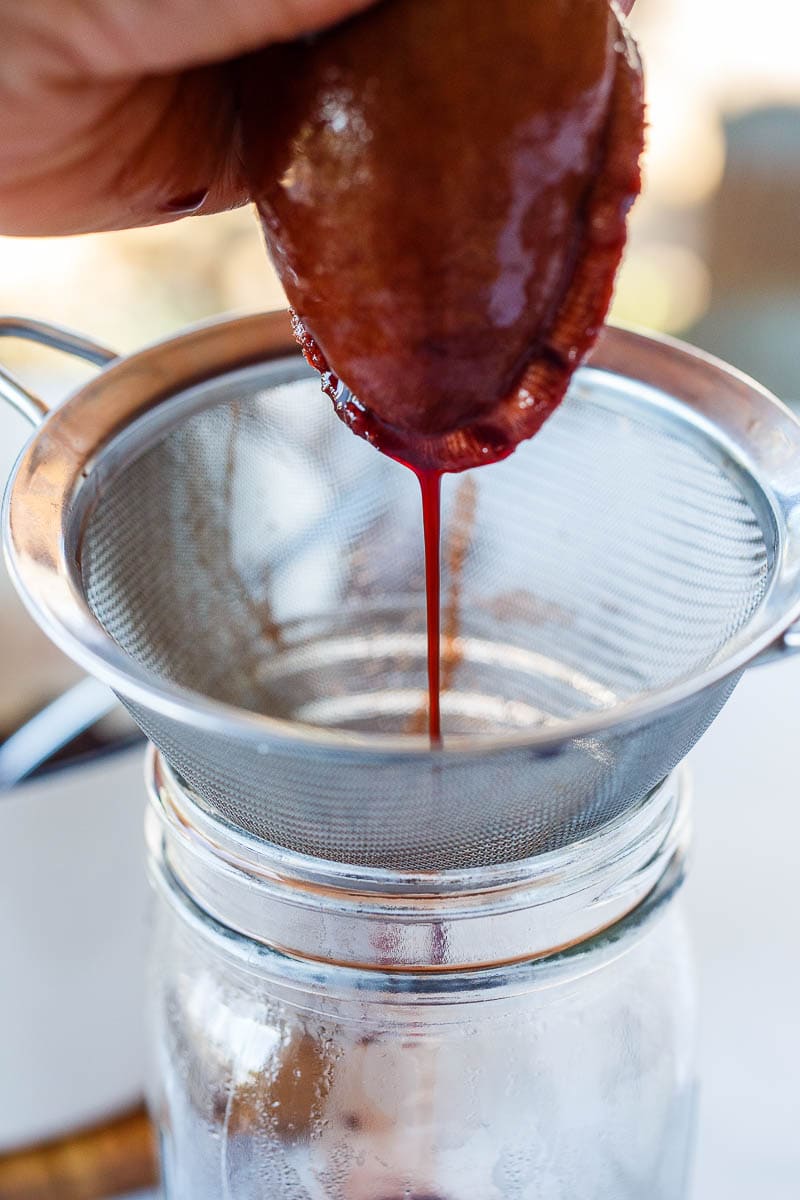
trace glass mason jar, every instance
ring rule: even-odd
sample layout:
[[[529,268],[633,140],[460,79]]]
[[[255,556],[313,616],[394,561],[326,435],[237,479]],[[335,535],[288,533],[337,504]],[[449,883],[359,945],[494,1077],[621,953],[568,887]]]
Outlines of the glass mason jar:
[[[160,1133],[163,1186],[168,1200],[637,1200],[679,1200],[686,1191],[695,1091],[692,987],[679,896],[689,832],[685,776],[673,773],[625,818],[568,847],[515,865],[419,875],[352,867],[291,854],[240,833],[209,815],[156,754],[151,755],[148,836],[157,901],[150,978],[152,1068],[150,1102]]]

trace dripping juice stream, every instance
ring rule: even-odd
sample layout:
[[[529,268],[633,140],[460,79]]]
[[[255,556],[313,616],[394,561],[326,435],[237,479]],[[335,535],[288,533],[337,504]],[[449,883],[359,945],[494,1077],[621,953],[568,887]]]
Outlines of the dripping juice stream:
[[[426,593],[428,690],[428,726],[431,745],[441,745],[440,686],[440,583],[441,577],[440,554],[441,528],[441,470],[415,470],[421,491],[424,538]]]

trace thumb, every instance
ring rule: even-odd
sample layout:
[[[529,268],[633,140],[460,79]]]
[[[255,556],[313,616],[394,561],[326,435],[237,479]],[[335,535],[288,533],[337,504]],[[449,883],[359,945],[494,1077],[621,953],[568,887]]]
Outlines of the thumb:
[[[38,0],[22,18],[31,31],[58,32],[57,41],[66,54],[67,70],[72,77],[108,80],[127,78],[141,74],[165,74],[230,58],[275,41],[286,40],[339,21],[367,6],[372,0],[154,0],[83,0],[65,5],[62,0]]]

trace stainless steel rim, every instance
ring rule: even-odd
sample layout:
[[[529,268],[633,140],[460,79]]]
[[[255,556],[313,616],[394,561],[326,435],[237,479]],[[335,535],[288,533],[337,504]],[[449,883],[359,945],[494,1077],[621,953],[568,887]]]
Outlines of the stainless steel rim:
[[[569,720],[557,729],[474,738],[450,738],[444,747],[431,751],[425,738],[331,731],[252,713],[162,680],[137,664],[108,636],[87,605],[79,584],[80,563],[70,543],[70,515],[79,496],[84,506],[96,497],[93,463],[140,417],[155,410],[164,400],[219,375],[297,354],[286,314],[278,313],[225,321],[192,329],[112,364],[48,416],[20,458],[6,493],[3,509],[4,547],[11,573],[30,612],[55,643],[82,666],[126,697],[176,721],[259,744],[298,746],[326,753],[388,754],[402,758],[482,756],[511,749],[552,752],[576,738],[636,726],[736,674],[757,659],[796,646],[794,632],[782,637],[800,615],[800,424],[774,396],[739,372],[674,340],[611,327],[605,330],[587,366],[594,370],[632,379],[678,401],[699,429],[713,427],[716,441],[723,441],[730,457],[756,484],[776,514],[776,543],[771,549],[780,565],[765,602],[759,632],[700,674],[596,714]],[[769,436],[753,437],[754,430],[767,427]]]

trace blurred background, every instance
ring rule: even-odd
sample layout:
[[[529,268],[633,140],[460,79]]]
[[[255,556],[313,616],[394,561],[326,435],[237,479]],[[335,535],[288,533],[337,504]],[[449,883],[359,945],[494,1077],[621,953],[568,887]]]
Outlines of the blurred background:
[[[627,257],[619,280],[613,314],[617,320],[682,337],[752,374],[789,403],[800,402],[800,77],[798,0],[637,0],[633,21],[645,59],[650,121],[644,191],[633,216]],[[791,752],[800,684],[798,665],[788,665],[744,684],[695,760],[699,797],[695,904],[705,1009],[703,1103],[697,1195],[705,1198],[795,1197],[798,1162],[791,1114],[797,1099],[788,1088],[800,1069],[800,1037],[797,1026],[798,973],[791,968],[797,924],[791,848],[799,837]],[[263,252],[254,215],[247,210],[145,230],[66,239],[0,239],[0,312],[33,316],[72,326],[124,353],[215,314],[281,307],[283,295]],[[50,649],[23,615],[0,568],[0,732],[73,679],[75,671]],[[0,345],[3,362],[54,399],[76,384],[86,369],[24,344]],[[27,433],[21,419],[0,409],[0,478],[5,478]],[[756,798],[761,821],[725,818]]]

